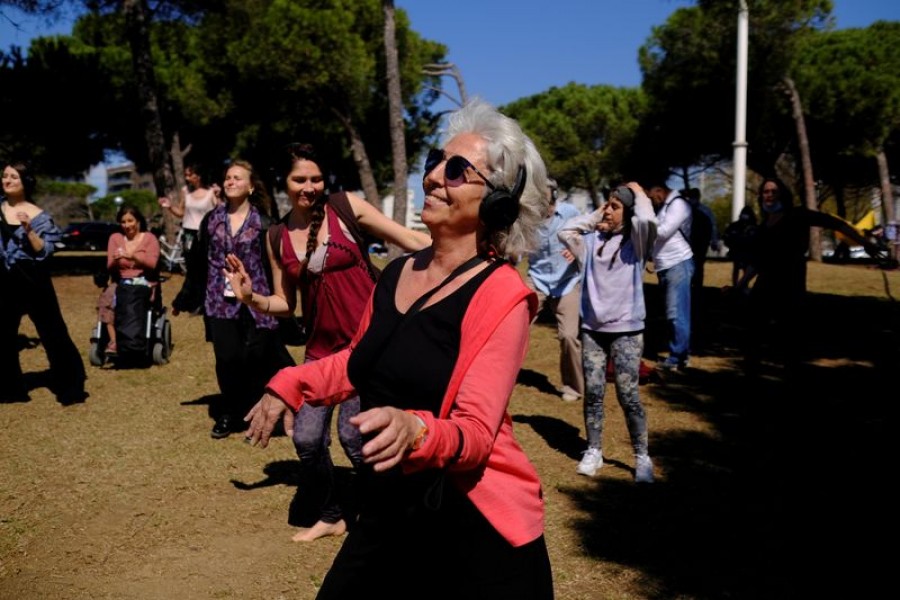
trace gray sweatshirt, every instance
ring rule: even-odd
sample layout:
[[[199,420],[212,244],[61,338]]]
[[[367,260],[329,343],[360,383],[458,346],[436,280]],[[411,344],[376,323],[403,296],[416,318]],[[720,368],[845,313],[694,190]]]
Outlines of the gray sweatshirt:
[[[656,217],[650,200],[644,193],[637,193],[635,201],[634,213],[631,219],[631,234],[627,240],[621,233],[602,233],[595,230],[602,219],[602,208],[589,214],[572,218],[563,225],[558,234],[559,238],[575,256],[583,272],[582,285],[581,328],[586,330],[608,333],[621,333],[643,331],[646,314],[643,287],[643,272],[656,235]]]

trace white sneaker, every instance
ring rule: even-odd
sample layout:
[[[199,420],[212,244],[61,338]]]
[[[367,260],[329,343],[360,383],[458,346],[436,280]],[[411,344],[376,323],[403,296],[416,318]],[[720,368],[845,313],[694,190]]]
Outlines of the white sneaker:
[[[576,401],[581,398],[581,395],[569,386],[563,386],[561,392],[561,397],[563,401],[568,402],[572,402]]]
[[[600,449],[594,448],[589,448],[583,453],[583,457],[577,468],[577,473],[587,476],[593,476],[602,467],[603,463],[602,453]]]
[[[634,479],[636,483],[650,483],[654,482],[653,465],[652,461],[648,455],[636,455],[635,477]]]

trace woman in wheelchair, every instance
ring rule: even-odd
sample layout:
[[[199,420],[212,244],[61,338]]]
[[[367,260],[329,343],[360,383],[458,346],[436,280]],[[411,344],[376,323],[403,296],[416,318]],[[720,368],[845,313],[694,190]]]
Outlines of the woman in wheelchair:
[[[155,295],[158,299],[159,272],[157,267],[160,254],[160,245],[154,234],[148,231],[146,219],[137,207],[124,204],[118,211],[116,218],[122,229],[122,233],[114,233],[109,239],[107,251],[107,269],[112,280],[101,294],[98,304],[99,319],[106,327],[109,337],[109,342],[105,351],[107,356],[116,356],[118,352],[116,325],[116,307],[117,289],[123,285],[149,287],[151,300]]]

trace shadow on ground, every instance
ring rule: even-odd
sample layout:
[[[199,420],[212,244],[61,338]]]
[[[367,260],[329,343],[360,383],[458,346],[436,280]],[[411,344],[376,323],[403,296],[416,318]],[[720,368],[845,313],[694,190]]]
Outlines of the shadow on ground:
[[[235,488],[242,491],[249,491],[272,486],[287,486],[297,488],[288,509],[286,519],[288,524],[297,527],[310,527],[318,521],[321,515],[321,507],[325,500],[322,488],[303,489],[299,460],[271,461],[263,467],[263,478],[254,482],[243,482],[234,479],[230,480]],[[356,496],[353,490],[356,484],[356,474],[348,467],[335,466],[333,471],[334,483],[333,492],[342,504],[343,513],[350,528],[359,509],[353,500]]]
[[[708,288],[705,298],[704,354],[724,359],[724,369],[668,374],[651,388],[655,396],[677,410],[690,412],[709,422],[715,434],[654,432],[651,421],[651,450],[664,477],[651,486],[616,480],[598,480],[596,486],[563,488],[584,515],[571,523],[581,534],[584,551],[599,560],[633,567],[646,574],[640,596],[648,598],[793,598],[819,595],[857,597],[881,595],[891,571],[882,545],[891,543],[886,526],[891,514],[886,486],[891,477],[887,426],[888,407],[896,398],[896,373],[900,363],[900,313],[896,302],[869,298],[810,294],[805,324],[797,329],[803,338],[794,369],[766,360],[755,374],[745,373],[741,347],[745,329],[735,300]],[[518,416],[515,421],[529,424],[553,448],[576,460],[584,446],[579,431],[560,420],[538,416]],[[648,344],[658,344],[661,338],[648,331]]]

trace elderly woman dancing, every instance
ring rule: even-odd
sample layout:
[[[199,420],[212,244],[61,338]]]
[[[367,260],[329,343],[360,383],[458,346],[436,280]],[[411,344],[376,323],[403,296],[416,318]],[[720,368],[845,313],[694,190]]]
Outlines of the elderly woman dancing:
[[[546,599],[553,596],[552,576],[544,536],[544,507],[538,474],[514,437],[507,406],[528,347],[529,326],[537,304],[518,272],[502,257],[524,253],[533,246],[533,234],[548,209],[546,169],[532,142],[515,122],[481,101],[472,101],[450,117],[447,145],[430,151],[425,165],[423,222],[431,232],[433,246],[390,262],[380,277],[354,340],[346,349],[317,361],[282,370],[268,383],[267,392],[249,414],[248,443],[266,446],[276,421],[284,414],[286,430],[292,429],[294,412],[305,403],[331,405],[359,393],[362,412],[352,419],[364,437],[360,513],[322,585],[318,599],[387,594],[400,598],[436,597],[456,598],[497,597]]]

